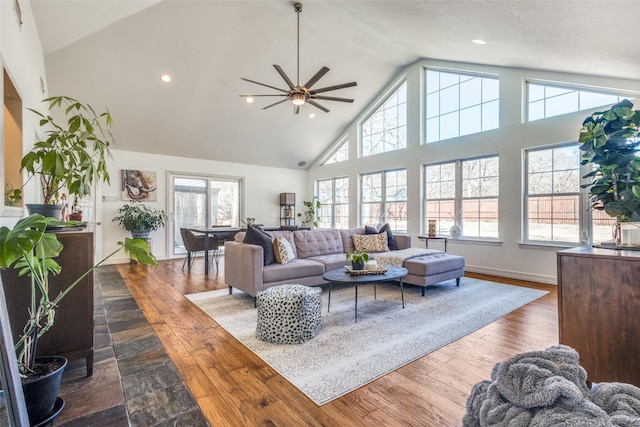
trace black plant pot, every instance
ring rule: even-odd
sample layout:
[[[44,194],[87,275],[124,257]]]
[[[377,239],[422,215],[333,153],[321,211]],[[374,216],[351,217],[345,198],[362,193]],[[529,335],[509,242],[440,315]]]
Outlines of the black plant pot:
[[[46,217],[52,217],[57,219],[61,219],[62,206],[57,204],[26,204],[27,211],[30,215],[38,213]]]
[[[36,364],[56,362],[61,366],[56,370],[29,382],[23,384],[23,389],[27,411],[31,425],[34,426],[51,417],[57,398],[60,386],[62,374],[67,364],[67,359],[59,356],[47,356],[36,358]]]
[[[364,268],[365,263],[361,261],[362,262],[356,262],[352,261],[352,269],[355,270],[363,270]]]

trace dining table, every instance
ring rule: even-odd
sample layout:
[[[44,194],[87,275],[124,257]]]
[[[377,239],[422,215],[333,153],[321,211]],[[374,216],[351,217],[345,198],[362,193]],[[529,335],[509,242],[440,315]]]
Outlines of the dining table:
[[[246,231],[246,227],[219,226],[207,227],[192,226],[187,228],[191,231],[204,234],[205,238],[205,258],[208,262],[205,262],[205,275],[209,275],[209,252],[211,247],[211,243],[212,238],[221,241],[233,240],[238,232]],[[278,230],[280,226],[262,226],[263,230],[268,231]]]

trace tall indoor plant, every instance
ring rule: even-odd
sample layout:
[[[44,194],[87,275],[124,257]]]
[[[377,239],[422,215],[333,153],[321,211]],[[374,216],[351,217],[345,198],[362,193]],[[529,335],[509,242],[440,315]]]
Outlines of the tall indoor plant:
[[[95,181],[110,182],[106,161],[111,155],[110,150],[113,140],[110,130],[112,119],[108,109],[98,114],[90,105],[66,96],[57,96],[44,99],[48,104],[48,114],[43,114],[33,109],[29,109],[40,117],[40,124],[45,135],[44,139],[35,143],[33,148],[21,159],[21,170],[27,171],[29,175],[39,177],[42,193],[42,200],[44,205],[56,204],[62,190],[78,199],[91,194],[91,187]],[[27,205],[30,210],[39,206]]]
[[[118,208],[118,215],[111,220],[118,223],[124,229],[131,232],[134,238],[148,239],[149,233],[158,229],[166,224],[167,220],[166,213],[161,209],[156,209],[146,205],[142,202],[138,201],[133,201]]]
[[[618,227],[623,223],[640,221],[640,159],[637,155],[640,147],[639,133],[640,129],[640,111],[633,109],[633,104],[625,99],[613,105],[610,109],[594,113],[585,119],[579,135],[579,139],[583,165],[592,164],[594,169],[583,177],[592,181],[582,186],[589,189],[590,207],[596,210],[602,210],[617,220]]]
[[[55,233],[45,233],[47,226],[65,224],[55,219],[44,217],[39,214],[33,214],[18,221],[12,229],[0,226],[0,269],[16,269],[19,275],[29,277],[31,299],[29,307],[25,307],[29,317],[22,334],[15,344],[15,348],[21,377],[25,386],[43,376],[42,364],[35,358],[38,339],[54,325],[56,309],[61,301],[88,275],[93,273],[94,269],[123,249],[134,259],[143,264],[157,266],[156,258],[150,253],[146,242],[139,239],[127,239],[123,242],[118,242],[119,247],[72,282],[65,286],[58,295],[49,295],[49,276],[59,274],[62,268],[55,259],[61,252],[63,248]],[[52,399],[38,398],[50,402],[49,408],[44,410],[45,415],[51,411],[57,392],[57,386]],[[37,422],[29,414],[33,425]],[[37,408],[43,402],[35,402]],[[30,409],[30,401],[26,407]]]
[[[298,213],[298,217],[302,218],[302,226],[313,226],[313,228],[317,228],[321,218],[319,214],[321,206],[321,202],[316,198],[312,201],[303,201],[303,205],[307,208],[303,213]]]

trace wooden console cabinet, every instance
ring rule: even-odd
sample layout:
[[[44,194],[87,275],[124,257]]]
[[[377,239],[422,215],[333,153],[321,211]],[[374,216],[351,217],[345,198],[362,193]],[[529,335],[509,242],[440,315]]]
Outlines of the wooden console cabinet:
[[[622,382],[640,386],[640,251],[614,250],[586,247],[578,247],[557,252],[558,282],[559,335],[560,343],[573,347],[580,354],[580,364],[587,370],[589,382]]]
[[[38,340],[37,355],[61,355],[70,360],[85,358],[87,366],[87,376],[92,375],[93,367],[94,310],[93,291],[93,274],[88,274],[62,301],[56,312],[54,326]],[[50,293],[52,298],[92,267],[94,254],[93,232],[86,231],[78,232],[60,232],[55,234],[65,247],[56,261],[63,267],[59,275],[50,277]],[[14,340],[17,341],[28,318],[27,309],[30,303],[30,278],[20,277],[12,270],[2,270],[2,278]]]

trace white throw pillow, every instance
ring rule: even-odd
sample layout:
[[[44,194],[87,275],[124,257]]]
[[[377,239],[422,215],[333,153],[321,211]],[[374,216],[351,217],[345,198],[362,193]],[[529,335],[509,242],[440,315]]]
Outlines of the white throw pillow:
[[[281,237],[274,239],[274,254],[277,262],[281,264],[286,264],[296,258],[291,245],[287,239]]]

